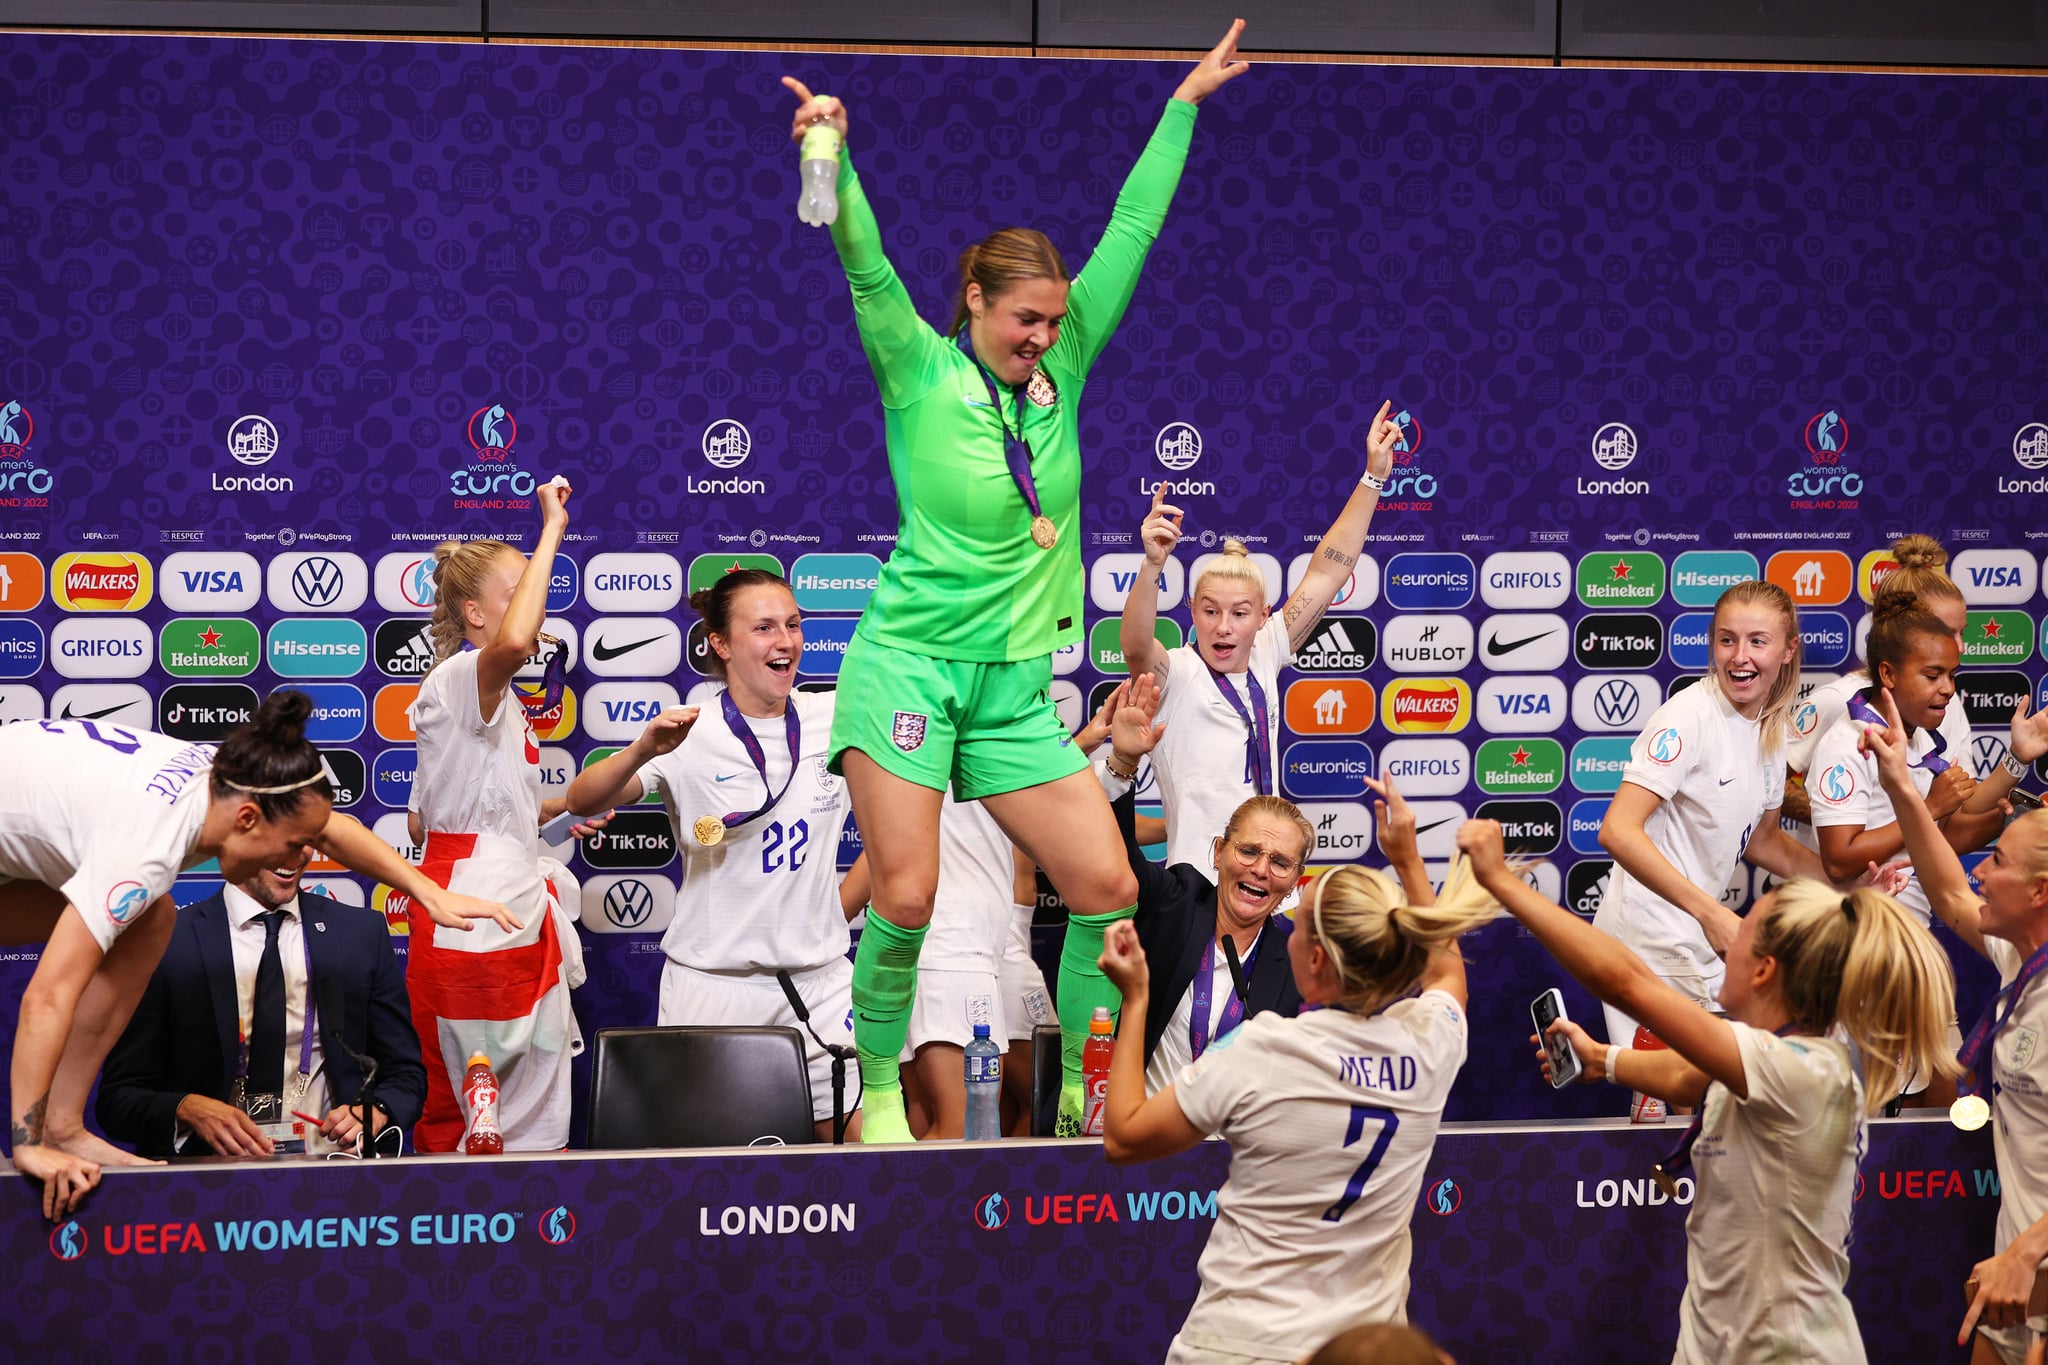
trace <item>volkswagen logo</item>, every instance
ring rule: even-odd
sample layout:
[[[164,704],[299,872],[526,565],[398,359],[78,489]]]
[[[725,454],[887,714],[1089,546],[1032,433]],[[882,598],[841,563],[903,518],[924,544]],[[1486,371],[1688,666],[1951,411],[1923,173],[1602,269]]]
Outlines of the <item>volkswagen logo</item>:
[[[613,884],[606,892],[603,901],[604,912],[610,923],[621,929],[634,929],[646,923],[653,911],[653,895],[646,883],[638,879],[623,879]]]
[[[1617,727],[1625,726],[1635,719],[1640,709],[1641,697],[1634,684],[1615,678],[1602,685],[1595,694],[1596,711],[1604,724]]]
[[[328,606],[337,601],[343,591],[344,575],[341,565],[327,556],[312,556],[301,562],[292,573],[292,587],[298,599],[308,607],[317,608]]]

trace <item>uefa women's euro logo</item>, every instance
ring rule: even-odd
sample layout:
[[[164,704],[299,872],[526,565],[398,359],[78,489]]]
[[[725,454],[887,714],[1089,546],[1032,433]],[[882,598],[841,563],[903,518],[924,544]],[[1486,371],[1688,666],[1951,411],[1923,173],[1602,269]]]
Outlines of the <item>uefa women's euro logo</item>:
[[[517,422],[503,405],[494,403],[479,408],[472,414],[467,425],[467,436],[479,462],[502,462],[507,459],[517,438]]]
[[[469,464],[450,475],[455,510],[527,510],[536,485],[534,475],[514,465],[512,451],[518,437],[518,422],[503,404],[494,402],[476,408],[465,426],[465,436],[473,451]]]

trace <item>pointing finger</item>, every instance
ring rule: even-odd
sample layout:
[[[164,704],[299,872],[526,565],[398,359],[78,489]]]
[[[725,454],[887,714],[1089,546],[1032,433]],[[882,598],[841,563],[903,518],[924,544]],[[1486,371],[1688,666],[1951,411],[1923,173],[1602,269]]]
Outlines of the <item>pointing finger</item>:
[[[814,98],[813,94],[805,84],[792,76],[783,76],[780,83],[793,92],[801,101],[808,102]]]
[[[1382,406],[1374,420],[1375,428],[1388,420],[1391,412],[1391,399],[1383,401]]]

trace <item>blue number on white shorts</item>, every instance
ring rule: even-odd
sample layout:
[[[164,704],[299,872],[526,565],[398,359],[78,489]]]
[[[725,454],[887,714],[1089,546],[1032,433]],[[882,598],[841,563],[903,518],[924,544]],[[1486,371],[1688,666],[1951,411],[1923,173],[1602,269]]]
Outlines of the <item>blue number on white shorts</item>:
[[[108,725],[104,726],[88,720],[84,721],[42,721],[43,728],[51,733],[64,734],[75,729],[95,741],[124,754],[134,754],[142,747],[138,738],[132,733],[120,727]]]
[[[1365,1120],[1369,1118],[1382,1121],[1383,1126],[1364,1159],[1351,1175],[1341,1198],[1326,1209],[1321,1220],[1335,1222],[1360,1198],[1367,1183],[1382,1160],[1389,1145],[1399,1126],[1398,1116],[1393,1111],[1352,1103],[1346,1136],[1342,1145],[1347,1148],[1359,1140]]]
[[[791,823],[786,829],[780,821],[772,822],[764,828],[762,835],[762,871],[765,875],[778,870],[797,871],[802,867],[808,846],[809,832],[807,821],[800,819]]]

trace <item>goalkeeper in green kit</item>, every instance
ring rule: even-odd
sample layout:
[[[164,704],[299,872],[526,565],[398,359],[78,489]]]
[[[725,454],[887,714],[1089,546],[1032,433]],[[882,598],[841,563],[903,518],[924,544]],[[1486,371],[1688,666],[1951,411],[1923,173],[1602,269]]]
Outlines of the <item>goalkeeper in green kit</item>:
[[[884,252],[879,227],[849,157],[840,161],[833,239],[849,280],[860,334],[884,409],[889,466],[900,503],[899,536],[840,668],[830,765],[847,779],[872,878],[872,906],[856,954],[852,991],[863,1088],[864,1142],[908,1142],[898,1070],[938,876],[940,807],[949,782],[958,801],[980,800],[1018,847],[1044,868],[1071,910],[1056,992],[1064,1042],[1060,1133],[1081,1131],[1080,1055],[1092,1009],[1121,1002],[1096,965],[1107,925],[1132,914],[1138,893],[1109,804],[1049,701],[1052,652],[1082,638],[1083,574],[1080,553],[1078,402],[1087,376],[1126,308],[1181,174],[1200,101],[1248,68],[1235,58],[1242,21],[1183,79],[1126,182],[1087,268],[1071,280],[1058,250],[1037,230],[1004,228],[962,253],[960,295],[948,336],[924,323]],[[846,132],[845,106],[784,77],[798,99],[793,138],[822,122]]]

